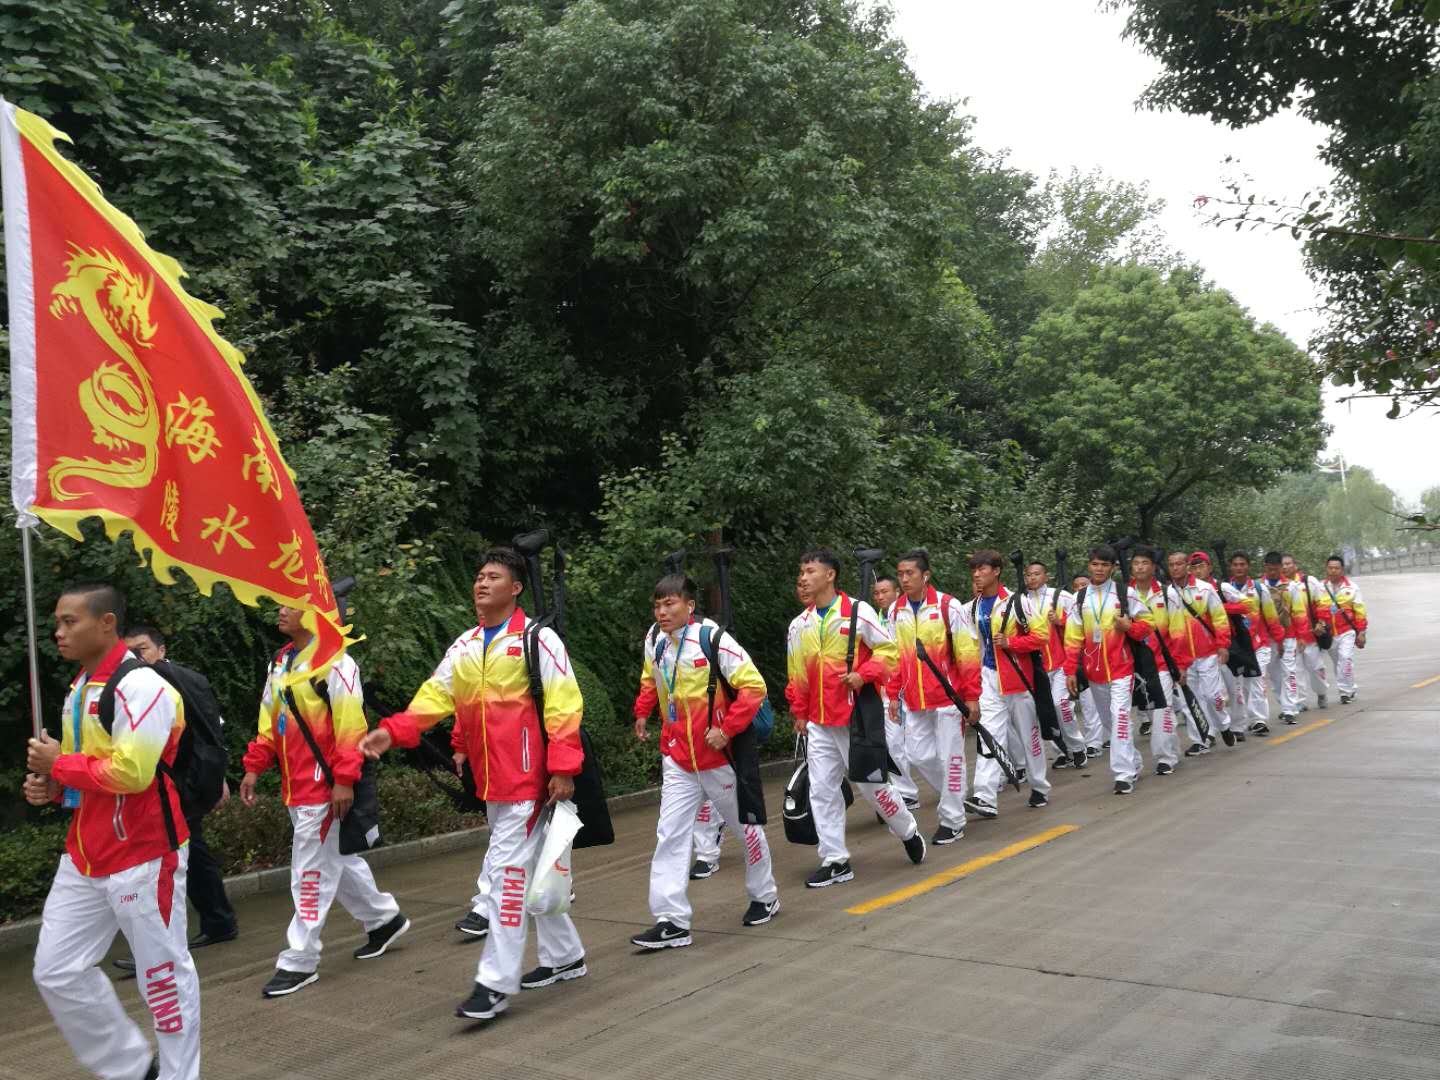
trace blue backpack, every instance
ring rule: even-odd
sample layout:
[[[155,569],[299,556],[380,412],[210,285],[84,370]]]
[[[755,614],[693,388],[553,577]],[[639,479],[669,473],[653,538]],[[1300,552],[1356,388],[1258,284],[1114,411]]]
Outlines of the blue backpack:
[[[712,699],[714,690],[717,683],[722,686],[733,702],[735,693],[720,668],[714,628],[701,624],[698,640],[709,667],[710,691]],[[750,726],[760,743],[766,742],[773,731],[775,718],[773,708],[767,696],[762,702],[751,722]]]

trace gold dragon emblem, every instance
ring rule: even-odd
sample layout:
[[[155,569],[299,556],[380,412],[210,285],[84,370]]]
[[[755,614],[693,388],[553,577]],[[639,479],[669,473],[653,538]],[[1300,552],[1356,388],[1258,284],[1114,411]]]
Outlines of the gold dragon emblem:
[[[150,349],[158,328],[150,320],[150,306],[154,293],[154,280],[135,273],[110,251],[85,250],[71,243],[65,278],[52,289],[51,314],[58,319],[82,313],[99,339],[112,352],[78,388],[80,406],[91,426],[93,442],[111,453],[110,459],[58,457],[47,473],[52,497],[58,501],[70,501],[89,493],[89,489],[77,489],[73,483],[86,480],[113,487],[142,488],[149,485],[157,473],[160,415],[149,374],[139,360],[138,350]]]

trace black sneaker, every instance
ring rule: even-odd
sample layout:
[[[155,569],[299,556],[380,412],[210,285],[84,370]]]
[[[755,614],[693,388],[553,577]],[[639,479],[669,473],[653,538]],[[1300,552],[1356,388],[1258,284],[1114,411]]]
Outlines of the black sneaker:
[[[942,846],[954,843],[964,837],[964,828],[955,829],[941,824],[933,835],[930,843],[937,846]]]
[[[1317,698],[1317,708],[1322,710],[1328,707],[1328,699],[1326,695],[1319,695]]]
[[[1284,724],[1292,726],[1296,725],[1298,721],[1296,714],[1282,714],[1281,719]]]
[[[1214,749],[1217,744],[1217,737],[1213,734],[1207,735],[1206,742],[1207,748]]]
[[[719,868],[718,862],[711,862],[696,859],[689,872],[689,880],[703,880],[715,875]]]
[[[630,939],[632,944],[647,950],[654,950],[689,946],[692,942],[690,931],[667,921],[662,920],[649,930]]]
[[[367,943],[354,950],[353,955],[355,959],[363,960],[377,958],[384,954],[393,943],[410,928],[410,921],[402,913],[398,914],[384,925],[368,933]]]
[[[1184,752],[1184,756],[1189,757],[1193,757],[1208,753],[1210,748],[1204,743],[1193,743]]]
[[[488,935],[490,931],[488,918],[473,910],[466,913],[465,917],[455,924],[455,929],[472,938],[482,938]]]
[[[999,815],[996,807],[987,801],[973,796],[962,801],[966,810],[983,818],[994,819]]]
[[[1072,767],[1078,770],[1085,767],[1089,755],[1083,750],[1073,752],[1072,757]]]
[[[1142,737],[1147,736],[1151,733],[1153,721],[1149,720],[1145,720],[1140,723],[1139,733]]]
[[[1221,737],[1227,747],[1233,747],[1236,743],[1236,734],[1228,729],[1221,731]]]
[[[1098,759],[1102,753],[1101,747],[1088,746],[1085,751],[1085,755],[1088,760]]]
[[[1048,794],[1039,791],[1032,790],[1028,802],[1029,808],[1042,808],[1049,805]]]
[[[1106,739],[1102,744],[1101,749],[1108,751],[1111,747],[1111,739]]]
[[[133,957],[118,957],[112,961],[112,966],[119,971],[129,975],[134,976],[136,972],[136,963]]]
[[[1128,795],[1133,794],[1135,787],[1134,782],[1129,780],[1116,780],[1114,787],[1114,794],[1119,795]]]
[[[918,865],[924,863],[926,856],[926,843],[917,826],[915,833],[902,843],[912,863]]]
[[[1067,753],[1057,756],[1051,763],[1050,767],[1053,769],[1067,769],[1071,767],[1071,756]]]
[[[1243,731],[1237,731],[1233,733],[1237,743],[1244,743],[1247,739],[1247,733]]]
[[[807,878],[806,886],[812,888],[820,888],[853,880],[854,876],[853,870],[848,861],[826,864],[820,867]]]
[[[536,989],[546,987],[561,981],[566,981],[584,977],[589,973],[583,956],[572,963],[556,968],[540,965],[522,977],[520,985],[524,989]]]
[[[477,981],[470,997],[456,1007],[455,1014],[458,1018],[473,1019],[490,1019],[505,1011],[508,1006],[508,999],[506,995],[490,989]]]
[[[1267,736],[1270,732],[1268,724],[1263,721],[1258,721],[1250,725],[1249,729],[1249,733],[1260,737]]]
[[[1017,767],[1016,770],[1017,782],[1022,785],[1026,783],[1028,778],[1027,769],[1024,767]]]
[[[742,917],[742,925],[748,927],[761,925],[770,921],[780,911],[780,902],[777,898],[769,902],[751,901]]]
[[[160,1067],[158,1054],[152,1056],[148,1069],[144,1076],[144,1080],[158,1080]]]
[[[268,998],[284,996],[295,992],[317,981],[319,976],[317,972],[304,973],[277,968],[274,974],[262,989],[262,996]]]
[[[1356,698],[1356,694],[1350,692],[1349,694],[1342,692],[1339,696],[1340,703],[1344,705],[1352,703]]]
[[[907,796],[902,799],[906,808],[912,812],[921,808],[921,800],[917,797],[911,796]]]
[[[1161,762],[1156,765],[1155,774],[1159,776],[1164,776],[1171,775],[1174,771],[1174,766],[1165,762]]]

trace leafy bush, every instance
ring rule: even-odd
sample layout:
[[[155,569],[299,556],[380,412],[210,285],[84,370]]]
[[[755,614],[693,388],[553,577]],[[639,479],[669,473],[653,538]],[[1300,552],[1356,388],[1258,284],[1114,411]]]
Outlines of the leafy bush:
[[[54,874],[58,859],[63,850],[67,825],[65,821],[51,819],[36,823],[24,823],[0,833],[0,922],[6,922],[37,913],[41,908]]]

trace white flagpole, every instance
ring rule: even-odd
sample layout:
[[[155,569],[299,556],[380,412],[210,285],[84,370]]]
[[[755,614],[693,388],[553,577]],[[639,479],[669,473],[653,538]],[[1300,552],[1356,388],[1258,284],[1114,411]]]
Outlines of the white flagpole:
[[[25,578],[26,625],[29,660],[29,674],[32,720],[32,734],[35,739],[40,739],[43,729],[41,688],[39,678],[37,627],[35,604],[31,542],[35,526],[31,523],[22,523],[20,527],[22,540],[23,565]]]

